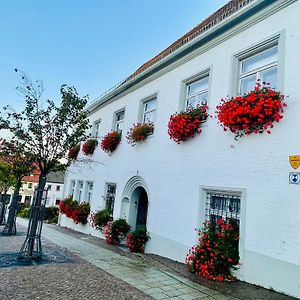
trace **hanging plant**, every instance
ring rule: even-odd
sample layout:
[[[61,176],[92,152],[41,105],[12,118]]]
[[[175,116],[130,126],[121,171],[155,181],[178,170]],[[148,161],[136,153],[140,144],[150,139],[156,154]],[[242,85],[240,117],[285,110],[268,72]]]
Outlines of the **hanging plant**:
[[[70,148],[68,154],[68,158],[71,159],[76,160],[80,150],[80,145],[78,144],[74,146],[75,147]]]
[[[88,139],[82,146],[82,150],[85,155],[92,155],[94,153],[95,149],[98,144],[98,141],[95,139]]]
[[[128,132],[126,137],[129,144],[139,143],[143,142],[147,139],[148,135],[153,133],[154,129],[154,124],[150,122],[148,123],[140,123],[134,124],[132,128],[130,128]]]
[[[207,119],[208,115],[207,111],[208,107],[206,106],[200,106],[195,108],[190,108],[186,111],[185,111],[171,115],[168,125],[168,133],[171,139],[173,139],[176,143],[180,144],[181,142],[185,141],[189,138],[193,138],[196,133],[201,134],[201,124]]]
[[[101,149],[109,154],[111,154],[117,147],[121,140],[121,133],[116,131],[113,131],[109,133],[102,139],[101,144]]]
[[[266,130],[269,135],[271,133],[270,129],[274,127],[273,122],[279,122],[283,117],[283,108],[287,105],[284,101],[284,95],[277,91],[270,88],[268,84],[261,85],[259,81],[258,81],[254,90],[243,96],[232,97],[230,100],[222,99],[220,104],[216,109],[216,114],[219,121],[225,132],[228,130],[235,134],[235,140],[245,135],[262,133]]]

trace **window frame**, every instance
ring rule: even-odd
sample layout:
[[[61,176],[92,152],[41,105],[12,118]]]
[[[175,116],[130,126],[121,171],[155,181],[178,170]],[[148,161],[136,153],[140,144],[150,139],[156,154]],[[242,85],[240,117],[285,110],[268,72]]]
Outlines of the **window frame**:
[[[70,182],[69,191],[69,195],[73,196],[74,199],[75,196],[76,180],[71,180]]]
[[[159,94],[155,93],[141,100],[140,109],[140,113],[139,122],[143,124],[146,123],[150,123],[144,121],[145,113],[154,112],[154,117],[152,123],[155,124],[156,122],[158,105],[158,95]],[[150,109],[152,110],[145,111],[145,105],[149,102],[153,100],[155,100],[156,104],[155,109]]]
[[[100,131],[101,119],[98,119],[93,122],[92,131],[92,137],[95,139],[100,139]],[[97,130],[96,127],[98,124],[99,126],[99,127]]]
[[[239,95],[240,91],[240,75],[241,61],[252,57],[272,48],[277,46],[278,51],[277,58],[277,78],[276,89],[282,91],[284,86],[284,66],[285,30],[283,30],[257,43],[250,45],[242,50],[232,55],[232,63],[230,75],[229,88],[229,97]]]
[[[122,133],[122,132],[124,129],[125,113],[125,107],[123,108],[118,110],[114,112],[113,122],[112,131],[116,131]],[[123,113],[124,117],[123,116],[122,122],[121,121],[117,121],[117,116],[122,113]],[[121,123],[122,123],[123,123],[123,126],[121,130],[117,130],[117,125]]]
[[[87,181],[85,182],[84,197],[84,201],[85,201],[89,203],[91,203],[92,197],[93,196],[94,182],[92,181]],[[90,186],[92,186],[92,189],[89,189]],[[90,194],[90,198],[89,196]]]
[[[80,203],[81,203],[82,197],[83,195],[84,197],[84,181],[82,180],[77,180],[76,195],[76,199],[74,200],[76,200]],[[82,183],[82,185],[80,188],[80,184]]]
[[[105,187],[103,201],[104,199],[104,208],[109,209],[107,205],[108,201],[108,188],[111,184],[111,186],[114,185],[115,189],[114,198],[112,202],[111,208],[110,213],[111,211],[111,216],[113,216],[115,204],[116,198],[117,187],[117,183],[111,182],[105,182]]]

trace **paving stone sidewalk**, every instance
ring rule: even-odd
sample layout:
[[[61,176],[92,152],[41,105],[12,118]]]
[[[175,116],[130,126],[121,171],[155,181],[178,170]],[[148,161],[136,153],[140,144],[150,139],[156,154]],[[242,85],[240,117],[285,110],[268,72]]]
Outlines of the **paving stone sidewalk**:
[[[260,291],[265,289],[258,288],[256,293],[252,291],[251,297],[238,297],[229,293],[225,293],[194,282],[188,278],[174,272],[163,264],[155,266],[147,263],[143,260],[121,254],[101,246],[92,242],[93,238],[82,234],[74,234],[69,230],[64,230],[60,227],[51,225],[44,224],[42,236],[59,246],[67,249],[93,265],[105,271],[111,275],[127,283],[155,299],[225,299],[292,299],[292,298],[273,292],[269,292],[270,297],[266,297],[267,293],[260,295]],[[18,219],[19,224],[26,225],[26,220]]]

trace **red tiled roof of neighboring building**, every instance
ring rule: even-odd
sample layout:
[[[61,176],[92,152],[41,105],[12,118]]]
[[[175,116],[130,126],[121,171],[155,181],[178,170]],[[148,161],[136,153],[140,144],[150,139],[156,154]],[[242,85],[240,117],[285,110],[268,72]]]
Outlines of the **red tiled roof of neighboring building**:
[[[29,182],[31,182],[38,183],[39,179],[39,177],[40,173],[38,169],[34,169],[32,173],[32,177],[31,175],[23,177],[22,181]]]
[[[126,79],[123,83],[124,83],[139,75],[147,69],[155,64],[175,51],[184,45],[197,37],[206,31],[222,21],[230,16],[248,4],[256,0],[232,0],[225,5],[213,14],[207,18],[198,25],[184,35],[168,47],[162,51],[157,55],[145,63],[140,67]]]

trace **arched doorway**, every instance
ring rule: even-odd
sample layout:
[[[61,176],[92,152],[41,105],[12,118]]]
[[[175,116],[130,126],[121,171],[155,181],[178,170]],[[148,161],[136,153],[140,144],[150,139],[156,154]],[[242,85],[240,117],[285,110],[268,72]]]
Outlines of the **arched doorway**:
[[[143,227],[147,226],[148,206],[148,196],[147,187],[143,179],[139,176],[133,176],[127,183],[124,189],[123,193],[123,197],[121,209],[121,218],[125,218],[131,226],[133,230]]]

